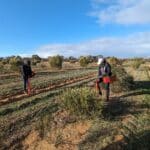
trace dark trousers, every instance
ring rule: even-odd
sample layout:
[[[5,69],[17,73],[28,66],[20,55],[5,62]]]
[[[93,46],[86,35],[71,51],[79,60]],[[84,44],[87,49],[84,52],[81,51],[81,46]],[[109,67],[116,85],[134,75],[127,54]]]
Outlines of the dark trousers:
[[[23,77],[24,85],[24,91],[27,91],[28,79],[27,77]]]
[[[103,83],[102,79],[99,80],[99,86],[100,84],[99,89],[99,94],[100,92],[102,94],[101,90],[102,88],[100,87],[104,86],[105,91],[105,95],[106,101],[109,101],[110,89],[110,83]],[[103,84],[103,85],[102,86],[102,84]]]
[[[106,100],[109,101],[110,89],[110,83],[107,83],[106,86],[106,90],[105,97],[106,95]]]

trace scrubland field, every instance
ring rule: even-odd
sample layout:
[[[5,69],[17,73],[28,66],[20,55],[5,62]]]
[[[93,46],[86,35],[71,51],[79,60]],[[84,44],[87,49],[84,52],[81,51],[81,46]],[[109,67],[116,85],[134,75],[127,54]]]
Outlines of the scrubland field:
[[[89,63],[86,65],[76,62],[63,62],[61,69],[52,69],[47,67],[47,62],[31,66],[36,73],[36,75],[31,79],[32,89],[31,95],[27,95],[23,93],[23,84],[21,76],[17,71],[4,70],[1,64],[0,85],[0,150],[22,150],[88,150],[150,150],[150,59],[130,59],[120,60],[116,58],[108,58],[108,60],[112,66],[112,72],[118,78],[115,82],[111,84],[111,93],[109,102],[105,102],[104,96],[99,96],[95,87],[95,83],[97,76],[97,67],[95,62]],[[9,66],[5,62],[5,69]]]

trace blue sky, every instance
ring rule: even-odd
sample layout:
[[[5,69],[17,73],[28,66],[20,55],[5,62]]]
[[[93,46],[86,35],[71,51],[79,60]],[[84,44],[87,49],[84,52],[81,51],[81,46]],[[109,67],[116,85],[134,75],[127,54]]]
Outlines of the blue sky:
[[[72,56],[89,55],[97,55],[101,54],[105,56],[130,57],[142,56],[145,57],[150,56],[150,15],[150,0],[0,0],[0,57],[14,55],[29,56],[36,53],[42,57],[59,54],[67,56],[74,55]]]

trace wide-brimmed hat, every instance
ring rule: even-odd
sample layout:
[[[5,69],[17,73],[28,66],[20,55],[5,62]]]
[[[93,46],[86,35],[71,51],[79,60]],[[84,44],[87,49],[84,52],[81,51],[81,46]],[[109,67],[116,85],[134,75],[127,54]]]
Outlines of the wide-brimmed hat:
[[[97,64],[99,65],[104,61],[104,57],[103,56],[99,56],[101,57],[98,57],[98,61]]]

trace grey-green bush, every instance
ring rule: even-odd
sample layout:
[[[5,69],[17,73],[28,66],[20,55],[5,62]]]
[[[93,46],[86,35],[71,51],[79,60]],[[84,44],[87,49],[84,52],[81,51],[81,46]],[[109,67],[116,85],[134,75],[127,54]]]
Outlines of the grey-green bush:
[[[61,69],[62,67],[63,60],[62,56],[57,55],[57,56],[50,57],[49,60],[50,67],[53,68]]]
[[[89,59],[86,57],[81,56],[79,60],[80,66],[82,67],[86,67],[89,63]]]
[[[61,97],[63,104],[63,106],[72,113],[78,115],[90,116],[98,112],[100,114],[102,106],[102,101],[96,97],[96,91],[95,91],[91,89],[86,87],[81,87],[83,88],[78,88],[68,89],[62,93]]]
[[[116,81],[112,84],[111,85],[111,91],[115,93],[118,93],[124,91],[131,90],[134,86],[134,82],[133,77],[128,74],[125,70],[124,68],[117,66],[118,67],[113,67],[112,70],[113,75],[116,75],[117,79],[117,81]]]

